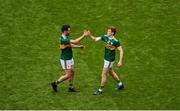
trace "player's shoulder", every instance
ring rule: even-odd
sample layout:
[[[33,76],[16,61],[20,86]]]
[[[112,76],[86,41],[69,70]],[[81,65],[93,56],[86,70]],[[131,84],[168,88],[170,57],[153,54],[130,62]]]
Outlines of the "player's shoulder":
[[[61,36],[60,39],[60,44],[66,44],[70,43],[70,39],[67,37],[65,37]]]
[[[108,35],[102,35],[101,38],[108,38]]]
[[[60,40],[69,40],[69,38],[67,37],[62,36],[61,35]]]
[[[115,37],[113,37],[114,41],[119,42],[119,40]]]
[[[108,35],[103,35],[103,37],[108,37]]]

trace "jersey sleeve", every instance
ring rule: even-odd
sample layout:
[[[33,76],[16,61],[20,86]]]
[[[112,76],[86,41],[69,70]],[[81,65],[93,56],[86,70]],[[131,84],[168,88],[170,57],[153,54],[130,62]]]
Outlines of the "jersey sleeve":
[[[100,41],[101,39],[101,37],[97,37],[96,36],[95,41]]]
[[[95,41],[100,41],[101,40],[105,41],[105,36],[104,35],[102,36],[97,37],[96,36]]]
[[[104,34],[102,37],[101,35],[101,40],[104,41],[106,41],[107,38]]]

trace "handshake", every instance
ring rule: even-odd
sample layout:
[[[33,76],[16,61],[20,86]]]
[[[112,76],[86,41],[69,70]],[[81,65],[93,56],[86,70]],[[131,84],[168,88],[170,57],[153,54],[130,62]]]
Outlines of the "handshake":
[[[84,30],[83,36],[91,36],[91,32],[88,30]]]

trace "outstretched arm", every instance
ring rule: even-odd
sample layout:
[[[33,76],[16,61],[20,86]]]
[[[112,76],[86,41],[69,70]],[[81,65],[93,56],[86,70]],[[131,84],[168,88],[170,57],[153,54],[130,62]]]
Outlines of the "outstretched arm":
[[[83,38],[89,34],[88,31],[84,31],[83,35],[76,39],[72,40],[69,41],[73,44],[76,44],[82,40]]]
[[[76,45],[71,43],[71,47],[74,48],[84,48],[86,46],[82,45]]]
[[[118,47],[119,53],[119,58],[118,67],[121,67],[122,66],[123,58],[123,50],[122,46],[120,46]]]
[[[90,35],[91,39],[95,41],[95,39],[98,38],[92,35]]]
[[[92,40],[97,41],[101,40],[101,37],[97,37],[92,35],[90,31],[89,32],[89,36],[90,36]]]

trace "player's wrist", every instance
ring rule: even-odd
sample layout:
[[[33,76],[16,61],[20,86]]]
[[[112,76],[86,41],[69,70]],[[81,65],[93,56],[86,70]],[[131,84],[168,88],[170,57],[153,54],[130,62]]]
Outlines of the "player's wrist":
[[[85,34],[83,34],[82,37],[85,37]]]

